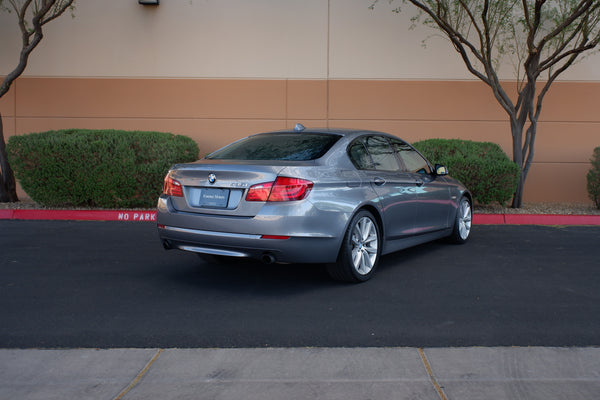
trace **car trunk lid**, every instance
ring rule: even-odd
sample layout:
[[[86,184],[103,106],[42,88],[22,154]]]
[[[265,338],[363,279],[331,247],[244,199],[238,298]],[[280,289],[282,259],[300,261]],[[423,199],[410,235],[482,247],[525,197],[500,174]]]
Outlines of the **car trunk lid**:
[[[171,197],[173,207],[177,210],[183,212],[236,216],[243,217],[254,217],[258,212],[265,202],[245,201],[247,190],[253,185],[275,181],[279,172],[284,166],[262,165],[255,163],[250,164],[245,162],[222,164],[213,161],[209,162],[201,161],[197,163],[182,165],[171,170],[170,177],[176,180],[182,185],[183,197]]]

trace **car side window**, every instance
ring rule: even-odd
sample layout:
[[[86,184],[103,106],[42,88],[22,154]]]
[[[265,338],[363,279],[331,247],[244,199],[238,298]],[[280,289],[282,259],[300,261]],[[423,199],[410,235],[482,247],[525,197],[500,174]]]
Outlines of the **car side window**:
[[[426,160],[416,151],[412,147],[406,143],[399,140],[392,139],[392,145],[394,149],[397,153],[401,161],[408,172],[416,173],[429,174],[432,172]]]
[[[391,171],[400,171],[400,166],[392,148],[386,138],[378,136],[370,136],[366,138],[366,143],[367,149],[372,158],[376,170]]]
[[[349,152],[349,156],[352,162],[358,170],[369,170],[374,169],[373,163],[371,158],[361,140],[357,140],[350,145]]]

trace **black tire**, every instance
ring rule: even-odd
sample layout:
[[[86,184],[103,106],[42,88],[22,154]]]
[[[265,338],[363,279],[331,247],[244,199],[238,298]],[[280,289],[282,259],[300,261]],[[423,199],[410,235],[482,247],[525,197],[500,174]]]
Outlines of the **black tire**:
[[[472,205],[469,199],[465,196],[463,196],[459,203],[456,214],[452,233],[448,238],[451,243],[458,244],[462,244],[466,243],[470,235],[472,224],[472,215],[473,217]]]
[[[381,255],[381,232],[377,221],[370,212],[361,209],[352,219],[345,234],[336,263],[327,266],[328,273],[334,279],[339,281],[355,283],[363,282],[369,280],[373,275],[379,262]]]

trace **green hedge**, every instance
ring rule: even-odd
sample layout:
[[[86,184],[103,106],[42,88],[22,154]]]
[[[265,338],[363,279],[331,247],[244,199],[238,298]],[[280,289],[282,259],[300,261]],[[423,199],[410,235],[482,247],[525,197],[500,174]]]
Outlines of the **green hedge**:
[[[481,204],[487,204],[496,202],[502,205],[511,200],[516,190],[520,174],[520,170],[516,163],[512,162],[498,144],[486,142],[477,142],[454,139],[428,139],[413,144],[422,154],[432,162],[446,165],[453,177],[461,181],[471,192],[475,201]]]
[[[30,134],[10,137],[7,146],[9,159],[24,191],[36,202],[45,206],[55,207],[144,208],[154,207],[162,188],[164,176],[173,163],[196,161],[199,150],[197,144],[188,137],[158,132],[132,132],[108,130],[77,130],[73,129]]]
[[[600,146],[594,149],[593,155],[591,160],[592,166],[587,175],[587,188],[590,198],[595,202],[596,207],[600,209]]]

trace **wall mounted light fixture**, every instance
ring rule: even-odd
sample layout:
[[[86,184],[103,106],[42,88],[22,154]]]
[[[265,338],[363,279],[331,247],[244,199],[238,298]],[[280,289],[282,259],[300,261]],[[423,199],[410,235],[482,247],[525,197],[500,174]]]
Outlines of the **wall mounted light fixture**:
[[[144,5],[159,5],[159,0],[138,0],[138,3]]]

